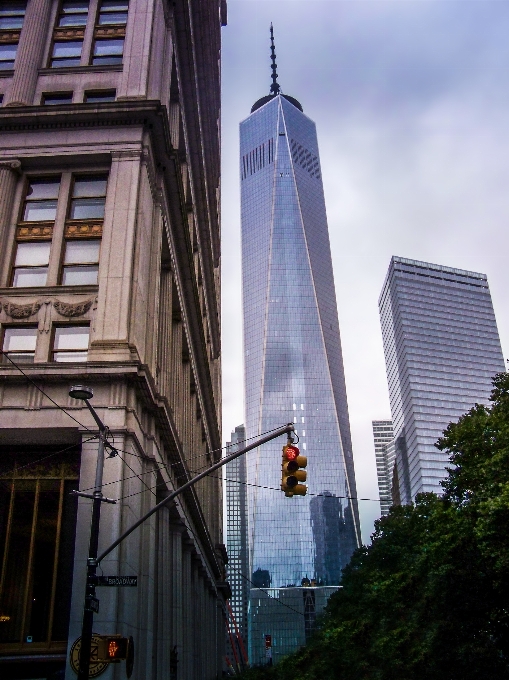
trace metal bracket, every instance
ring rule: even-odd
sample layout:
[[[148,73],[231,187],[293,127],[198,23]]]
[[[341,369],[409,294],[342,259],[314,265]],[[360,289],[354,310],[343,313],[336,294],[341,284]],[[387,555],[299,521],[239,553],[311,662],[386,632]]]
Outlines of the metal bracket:
[[[93,500],[94,500],[98,497],[91,494],[89,494],[75,490],[72,490],[71,493],[75,495]],[[104,497],[100,497],[101,502],[104,502],[112,504],[116,504],[117,500],[112,499]]]

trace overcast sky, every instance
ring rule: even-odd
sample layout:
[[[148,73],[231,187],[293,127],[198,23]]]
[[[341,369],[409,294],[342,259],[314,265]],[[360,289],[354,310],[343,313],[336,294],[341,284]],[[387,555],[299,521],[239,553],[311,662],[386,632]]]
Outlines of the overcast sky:
[[[424,0],[228,0],[228,26],[223,28],[222,175],[223,357],[223,438],[243,420],[243,388],[240,249],[239,122],[247,116],[253,103],[270,90],[269,25],[274,24],[279,80],[283,91],[297,98],[317,127],[330,235],[352,431],[358,493],[360,497],[378,498],[371,420],[390,417],[389,403],[377,301],[392,254],[488,274],[504,355],[509,358],[509,316],[507,297],[509,290],[509,2],[505,0],[442,1]],[[362,500],[360,507],[364,542],[368,541],[380,509],[377,503]]]

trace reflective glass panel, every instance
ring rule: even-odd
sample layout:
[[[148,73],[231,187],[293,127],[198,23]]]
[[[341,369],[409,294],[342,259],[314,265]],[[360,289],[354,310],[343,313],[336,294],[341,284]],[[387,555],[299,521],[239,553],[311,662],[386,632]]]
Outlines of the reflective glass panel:
[[[100,240],[94,240],[84,241],[78,240],[74,241],[67,241],[66,246],[64,261],[67,264],[90,263],[94,263],[98,262],[99,258]]]
[[[22,29],[26,8],[26,2],[18,2],[14,1],[12,2],[3,2],[0,8],[0,30],[18,29]]]
[[[50,93],[43,95],[43,105],[49,105],[68,104],[72,103],[72,91],[67,93]]]
[[[107,176],[88,176],[86,177],[79,177],[75,178],[73,190],[73,197],[76,198],[84,197],[105,196],[106,192]]]
[[[12,328],[6,328],[4,334],[3,351],[9,352],[12,351],[35,351],[37,336],[37,327],[14,327]]]
[[[0,70],[9,70],[14,68],[14,63],[16,55],[17,49],[17,44],[0,44]]]
[[[105,198],[84,198],[82,199],[73,199],[71,204],[70,219],[102,219],[104,215]]]
[[[92,62],[94,64],[116,64],[121,63],[123,54],[124,38],[118,39],[97,40],[94,45],[94,54]]]
[[[89,4],[88,0],[64,0],[61,7],[61,13],[58,25],[61,26],[85,26],[87,22],[88,8]]]
[[[53,48],[53,53],[51,65],[52,67],[65,66],[79,66],[80,62],[82,45],[82,41],[77,41],[55,42]]]
[[[63,270],[62,279],[62,285],[96,285],[98,281],[98,265],[88,265],[84,266],[65,266]]]
[[[45,200],[47,201],[28,202],[26,203],[23,221],[54,221],[56,214],[57,200]]]
[[[47,265],[49,261],[49,256],[51,245],[51,241],[44,241],[42,242],[34,242],[18,243],[15,262],[15,266],[34,266]]]
[[[89,339],[89,326],[63,326],[55,328],[54,345],[54,350],[83,350],[88,349]]]
[[[116,90],[104,90],[106,91],[88,92],[85,93],[85,103],[93,103],[110,102],[115,101],[116,95]]]
[[[47,267],[42,267],[26,268],[20,267],[22,268],[16,268],[14,273],[13,284],[14,287],[33,287],[46,285],[48,269]]]

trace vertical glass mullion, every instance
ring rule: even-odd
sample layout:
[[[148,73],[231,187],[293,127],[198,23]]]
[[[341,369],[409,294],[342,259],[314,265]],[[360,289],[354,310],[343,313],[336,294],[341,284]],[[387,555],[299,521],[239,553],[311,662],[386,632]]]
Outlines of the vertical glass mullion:
[[[58,558],[60,545],[62,516],[63,508],[64,482],[64,466],[61,466],[62,477],[60,481],[60,491],[57,524],[54,556],[51,589],[50,608],[48,620],[48,624],[47,643],[50,644],[52,636],[55,600],[58,566]]]
[[[11,532],[13,521],[14,495],[15,497],[14,480],[11,481],[11,492],[7,525],[3,558],[0,579],[0,602],[2,597],[7,565]]]
[[[36,479],[36,486],[32,522],[31,533],[27,571],[24,598],[21,632],[21,638],[20,642],[23,643],[25,636],[25,629],[27,618],[29,598],[30,594],[32,579],[32,573],[34,553],[35,539],[37,523],[40,484],[40,480]]]

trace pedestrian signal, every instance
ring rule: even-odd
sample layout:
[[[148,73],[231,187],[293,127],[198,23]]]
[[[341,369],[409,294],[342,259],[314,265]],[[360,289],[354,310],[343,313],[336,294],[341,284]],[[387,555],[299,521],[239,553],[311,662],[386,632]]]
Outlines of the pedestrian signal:
[[[299,448],[290,443],[283,447],[282,466],[282,473],[281,488],[285,493],[286,496],[291,497],[295,495],[306,495],[307,491],[307,486],[299,482],[306,482],[307,474],[304,469],[307,465],[307,457],[300,455]]]

